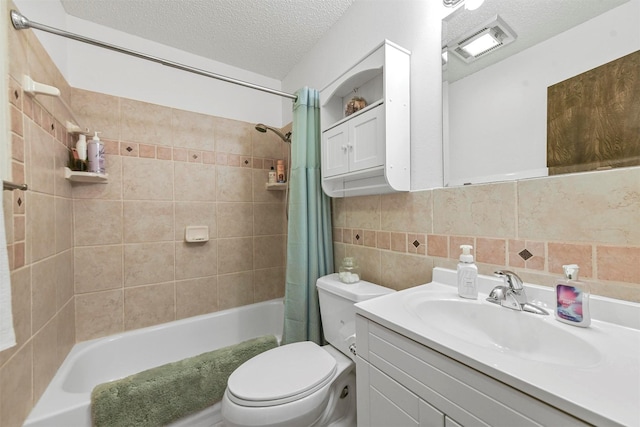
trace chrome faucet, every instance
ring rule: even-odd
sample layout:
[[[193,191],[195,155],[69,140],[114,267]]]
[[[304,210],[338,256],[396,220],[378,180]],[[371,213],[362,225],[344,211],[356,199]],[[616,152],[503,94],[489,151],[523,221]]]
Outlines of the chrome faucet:
[[[504,307],[518,311],[524,311],[544,315],[548,315],[547,311],[535,305],[528,303],[526,293],[521,279],[515,272],[504,270],[494,271],[495,277],[501,277],[504,281],[505,285],[496,286],[489,295],[487,301],[500,305]]]

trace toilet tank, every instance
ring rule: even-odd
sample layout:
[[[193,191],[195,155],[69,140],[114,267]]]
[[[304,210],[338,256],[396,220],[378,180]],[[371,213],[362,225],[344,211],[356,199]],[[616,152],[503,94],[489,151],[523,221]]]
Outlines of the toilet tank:
[[[319,296],[319,300],[324,336],[328,343],[346,355],[353,359],[355,356],[350,349],[351,344],[355,345],[355,308],[353,304],[396,291],[387,288],[362,280],[353,284],[346,284],[340,281],[336,273],[318,278],[316,284]]]

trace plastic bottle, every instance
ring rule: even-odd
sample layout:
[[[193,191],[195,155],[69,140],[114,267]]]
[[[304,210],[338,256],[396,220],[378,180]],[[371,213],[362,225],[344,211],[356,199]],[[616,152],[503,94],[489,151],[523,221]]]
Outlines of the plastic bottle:
[[[478,269],[474,262],[474,259],[470,252],[474,247],[470,245],[461,245],[462,253],[460,256],[460,262],[457,267],[458,295],[463,298],[473,299],[477,299],[478,295],[477,284],[477,279]]]
[[[276,172],[273,166],[272,166],[269,172],[268,179],[268,183],[271,184],[275,184],[277,181]]]
[[[284,165],[284,161],[282,160],[277,160],[276,169],[277,177],[277,181],[278,183],[282,183],[286,182],[286,178]]]
[[[575,326],[586,327],[590,325],[589,301],[590,291],[588,284],[578,280],[579,266],[575,264],[563,265],[565,277],[564,280],[560,280],[556,286],[556,298],[557,302],[555,312],[555,316],[558,321]]]
[[[96,131],[91,141],[87,145],[88,171],[91,172],[103,174],[105,173],[104,156],[104,146],[100,140],[98,136],[98,132]]]
[[[86,136],[83,134],[79,134],[78,139],[78,140],[75,147],[78,154],[78,158],[82,161],[86,161],[87,159],[87,147]]]

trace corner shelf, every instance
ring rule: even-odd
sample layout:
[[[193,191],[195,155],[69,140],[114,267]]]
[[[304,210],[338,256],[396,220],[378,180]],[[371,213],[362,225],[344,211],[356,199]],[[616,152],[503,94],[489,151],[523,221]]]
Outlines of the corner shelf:
[[[73,182],[96,183],[101,183],[106,184],[108,181],[108,174],[103,174],[91,172],[75,171],[70,170],[67,166],[64,169],[65,174],[65,178]]]
[[[287,187],[288,183],[266,183],[265,186],[266,190],[271,190],[269,191],[278,190],[285,190]]]

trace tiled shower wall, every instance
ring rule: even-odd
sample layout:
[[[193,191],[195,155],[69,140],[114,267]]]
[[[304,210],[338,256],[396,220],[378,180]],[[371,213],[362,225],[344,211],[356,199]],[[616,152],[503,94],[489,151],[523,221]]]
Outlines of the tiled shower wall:
[[[10,55],[9,83],[13,168],[13,182],[27,182],[29,190],[2,193],[12,280],[12,306],[18,345],[0,353],[0,427],[20,426],[75,342],[141,327],[283,296],[286,228],[284,191],[266,191],[267,173],[276,158],[286,158],[288,146],[272,133],[263,134],[254,130],[253,124],[188,112],[70,88],[31,31],[9,31]],[[72,119],[72,110],[81,126],[99,131],[107,151],[108,184],[72,183],[64,178],[63,169],[68,160],[68,147],[74,146],[76,138],[66,133],[65,122]],[[21,88],[22,75],[61,89],[61,98],[26,95]],[[209,225],[210,242],[187,245],[184,240],[185,225]]]
[[[334,255],[337,266],[344,255],[358,258],[364,279],[398,290],[429,282],[432,268],[438,266],[456,269],[461,244],[471,244],[481,273],[490,275],[494,270],[507,268],[516,272],[528,282],[551,286],[562,275],[562,264],[579,263],[581,277],[592,285],[592,293],[626,300],[640,302],[640,167],[455,188],[445,188],[409,193],[340,199],[333,199]]]

